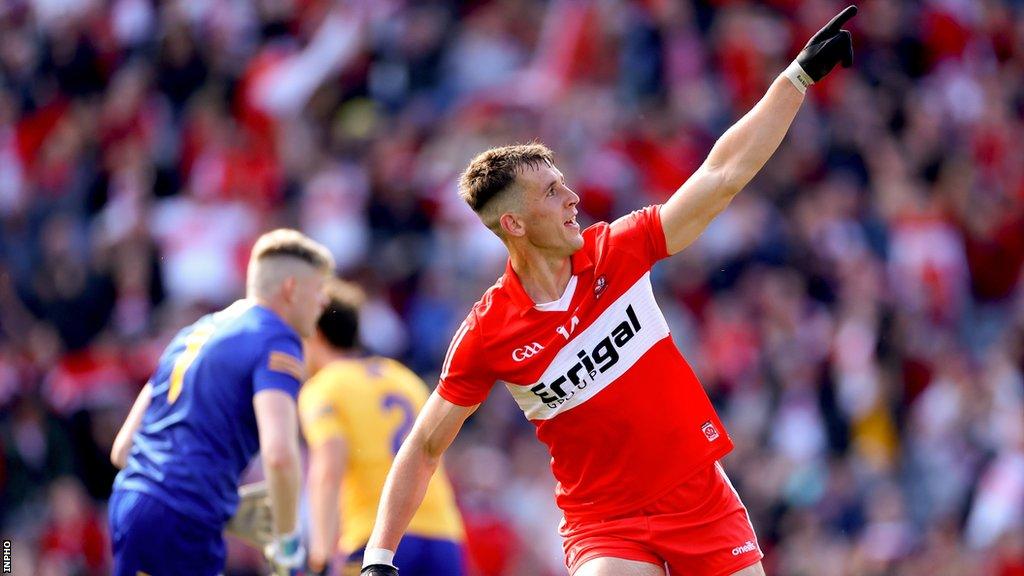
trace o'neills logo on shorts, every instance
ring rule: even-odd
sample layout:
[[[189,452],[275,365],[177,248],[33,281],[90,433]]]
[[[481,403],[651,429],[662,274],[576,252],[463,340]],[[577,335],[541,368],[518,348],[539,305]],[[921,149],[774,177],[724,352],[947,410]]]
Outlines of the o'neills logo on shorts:
[[[749,540],[742,545],[737,547],[732,550],[732,555],[736,556],[758,550],[756,545],[753,541]]]
[[[630,342],[642,327],[632,305],[626,307],[626,318],[594,346],[592,350],[580,350],[576,355],[579,361],[566,372],[549,383],[541,382],[531,387],[530,391],[551,408],[555,408],[575,394],[575,390],[581,390],[600,373],[604,373],[620,360],[619,350]]]

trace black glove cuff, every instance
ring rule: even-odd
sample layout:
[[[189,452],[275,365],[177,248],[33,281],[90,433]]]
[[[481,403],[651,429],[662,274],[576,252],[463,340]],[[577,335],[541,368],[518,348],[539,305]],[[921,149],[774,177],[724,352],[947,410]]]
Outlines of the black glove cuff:
[[[392,566],[381,564],[374,564],[363,567],[360,573],[361,576],[398,576],[398,569]]]

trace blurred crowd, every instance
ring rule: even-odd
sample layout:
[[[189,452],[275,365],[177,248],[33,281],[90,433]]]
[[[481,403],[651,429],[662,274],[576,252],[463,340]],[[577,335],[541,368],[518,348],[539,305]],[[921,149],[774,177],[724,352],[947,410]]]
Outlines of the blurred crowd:
[[[13,540],[14,574],[105,575],[111,567],[104,509],[115,471],[106,457],[117,429],[174,330],[242,295],[247,252],[258,233],[280,225],[300,228],[332,249],[342,276],[358,280],[373,294],[362,320],[366,347],[399,358],[433,383],[452,333],[476,298],[504,269],[504,249],[455,194],[455,179],[472,156],[490,146],[538,139],[555,150],[557,164],[581,198],[581,222],[606,221],[637,207],[663,201],[696,169],[719,134],[753,105],[806,40],[846,2],[827,0],[352,0],[0,0],[0,535]],[[852,23],[856,64],[814,87],[785,142],[763,171],[692,248],[654,268],[655,287],[676,339],[723,415],[737,447],[724,464],[753,517],[769,574],[781,576],[1024,575],[1024,131],[1024,3],[1019,0],[863,0]],[[447,458],[467,524],[470,560],[480,576],[564,574],[547,454],[507,395],[499,390],[472,419]],[[252,574],[260,566],[254,553],[233,546],[228,574]]]

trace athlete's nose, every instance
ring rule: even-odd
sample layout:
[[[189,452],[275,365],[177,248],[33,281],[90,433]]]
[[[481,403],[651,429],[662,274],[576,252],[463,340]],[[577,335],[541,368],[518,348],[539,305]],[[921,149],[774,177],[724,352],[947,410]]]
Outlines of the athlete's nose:
[[[570,188],[566,185],[566,189],[569,193],[567,204],[569,207],[573,207],[577,205],[580,201],[580,197]]]

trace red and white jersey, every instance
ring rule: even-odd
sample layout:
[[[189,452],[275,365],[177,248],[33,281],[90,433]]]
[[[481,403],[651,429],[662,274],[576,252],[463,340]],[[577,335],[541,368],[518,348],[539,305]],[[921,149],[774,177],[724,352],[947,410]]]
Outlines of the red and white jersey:
[[[556,501],[567,516],[578,519],[607,517],[644,507],[730,451],[733,445],[698,380],[674,344],[666,322],[654,298],[650,277],[651,265],[668,255],[658,205],[631,213],[610,224],[601,222],[584,230],[584,246],[572,256],[573,276],[560,305],[535,306],[511,267],[472,309],[453,339],[444,362],[438,392],[446,400],[465,407],[481,403],[497,381],[505,385],[550,451],[552,470],[558,482]]]

